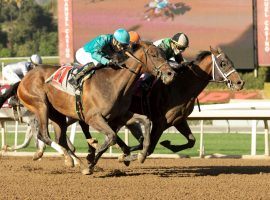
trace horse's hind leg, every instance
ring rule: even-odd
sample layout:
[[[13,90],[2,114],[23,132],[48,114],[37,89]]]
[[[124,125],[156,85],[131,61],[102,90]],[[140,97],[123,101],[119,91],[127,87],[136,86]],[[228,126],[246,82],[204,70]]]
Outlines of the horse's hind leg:
[[[94,139],[93,141],[91,134],[89,130],[89,125],[82,121],[79,121],[79,123],[86,139],[87,140],[88,148],[88,154],[86,158],[88,163],[88,164],[92,164],[94,163],[96,148],[95,144],[97,144],[97,141],[96,143]]]
[[[65,148],[56,143],[57,142],[52,141],[49,135],[48,128],[48,109],[49,109],[47,104],[49,104],[49,102],[43,103],[45,102],[40,103],[39,101],[39,105],[34,105],[36,109],[37,110],[33,109],[31,111],[35,113],[39,122],[39,130],[38,139],[39,139],[47,145],[51,146],[53,148],[58,152],[64,156],[67,161],[68,157],[71,161],[67,164],[71,166],[73,165],[73,161],[72,159]]]
[[[50,118],[52,120],[52,124],[54,129],[55,135],[55,139],[56,143],[57,143],[67,150],[67,154],[65,156],[64,154],[65,161],[65,165],[71,167],[75,166],[72,158],[70,155],[71,150],[69,148],[67,144],[66,133],[67,128],[66,121],[66,117],[61,114],[55,110],[53,109],[51,109]]]

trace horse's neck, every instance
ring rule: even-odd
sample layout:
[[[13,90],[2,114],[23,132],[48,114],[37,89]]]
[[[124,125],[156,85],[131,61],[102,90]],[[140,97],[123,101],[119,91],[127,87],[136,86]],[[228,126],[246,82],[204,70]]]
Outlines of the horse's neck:
[[[208,84],[209,82],[209,75],[203,71],[197,68],[193,69],[188,69],[182,73],[181,72],[176,76],[176,80],[168,86],[167,86],[163,84],[159,81],[152,92],[151,98],[156,99],[160,99],[163,103],[164,99],[166,99],[171,102],[172,106],[178,105],[180,104],[184,104],[193,99],[195,100],[198,96]]]
[[[96,73],[96,77],[95,76],[91,78],[98,78],[100,80],[97,82],[102,81],[103,86],[104,85],[107,84],[111,85],[113,90],[113,94],[124,96],[131,95],[135,85],[136,80],[139,78],[139,70],[137,74],[136,74],[132,72],[127,69],[118,69],[116,70],[108,68],[103,69],[99,70]],[[138,67],[134,68],[134,67],[131,69],[135,71],[137,68]]]

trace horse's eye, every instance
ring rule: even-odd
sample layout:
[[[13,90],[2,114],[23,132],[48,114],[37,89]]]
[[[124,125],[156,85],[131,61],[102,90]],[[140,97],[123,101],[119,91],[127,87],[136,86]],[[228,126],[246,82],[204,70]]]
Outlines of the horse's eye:
[[[153,53],[152,56],[152,57],[156,57],[154,58],[158,57],[157,54]]]
[[[226,67],[227,63],[226,65],[225,61],[221,61],[221,67]]]

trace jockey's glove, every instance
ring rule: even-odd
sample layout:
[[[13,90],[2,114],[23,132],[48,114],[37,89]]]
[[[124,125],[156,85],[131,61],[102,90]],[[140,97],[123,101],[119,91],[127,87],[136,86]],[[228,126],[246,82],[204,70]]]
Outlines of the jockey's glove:
[[[115,59],[111,59],[111,61],[110,59],[108,65],[112,65],[117,66],[118,64],[118,63]]]

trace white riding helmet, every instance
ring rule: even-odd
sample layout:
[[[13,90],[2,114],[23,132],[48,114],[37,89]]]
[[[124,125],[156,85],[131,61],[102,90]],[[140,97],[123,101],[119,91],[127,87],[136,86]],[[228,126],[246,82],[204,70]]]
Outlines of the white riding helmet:
[[[37,64],[42,64],[42,60],[40,56],[36,54],[34,54],[30,57],[30,61],[34,64],[39,65]]]
[[[175,34],[172,38],[172,40],[178,44],[180,48],[183,48],[183,50],[189,46],[189,41],[188,37],[183,33],[182,32]]]

